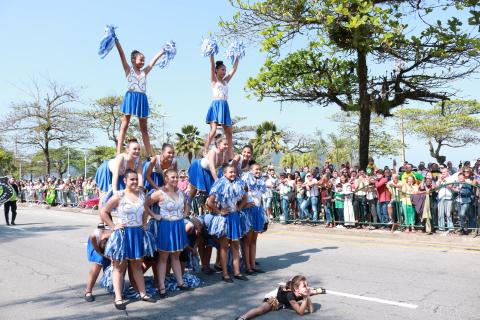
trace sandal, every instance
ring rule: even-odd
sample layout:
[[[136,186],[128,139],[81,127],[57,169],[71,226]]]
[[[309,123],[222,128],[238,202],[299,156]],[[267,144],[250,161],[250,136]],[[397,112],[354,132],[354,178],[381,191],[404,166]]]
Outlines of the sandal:
[[[154,303],[156,302],[156,298],[155,300],[154,298],[147,294],[146,294],[142,296],[141,295],[140,300],[147,302]]]
[[[119,299],[121,300],[116,300],[114,301],[114,305],[117,310],[126,310],[126,306],[124,301],[122,300],[124,299]],[[118,303],[119,302],[121,303]]]
[[[255,273],[254,269],[248,269],[244,272],[248,275],[255,275]]]
[[[158,292],[160,299],[164,299],[168,297],[168,295],[166,291],[166,288],[160,288]]]
[[[261,269],[255,268],[253,269],[252,270],[256,273],[265,273],[267,272]]]
[[[193,289],[186,284],[184,283],[180,284],[182,285],[178,285],[178,288],[182,291],[189,291]]]
[[[86,292],[84,296],[85,301],[88,302],[93,302],[95,299],[92,293],[93,292]]]
[[[227,276],[222,276],[222,280],[227,283],[233,283],[233,279],[232,281],[231,277]]]
[[[232,276],[236,279],[244,281],[248,281],[249,279],[244,275],[241,274],[237,275]]]

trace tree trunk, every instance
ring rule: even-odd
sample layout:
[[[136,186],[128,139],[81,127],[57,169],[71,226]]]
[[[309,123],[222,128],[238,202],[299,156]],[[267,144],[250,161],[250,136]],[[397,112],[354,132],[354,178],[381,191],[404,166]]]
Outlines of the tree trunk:
[[[357,51],[357,60],[358,58],[357,72],[359,88],[359,107],[360,111],[359,132],[359,164],[361,169],[365,169],[368,164],[369,149],[370,129],[371,114],[370,105],[370,98],[368,93],[367,78],[368,76],[367,59],[366,52],[360,48]]]
[[[440,154],[440,150],[442,145],[440,140],[440,142],[437,141],[437,146],[435,149],[431,141],[428,141],[429,149],[429,150],[431,157],[435,158],[438,164],[444,164],[446,157],[441,155]]]
[[[48,145],[44,148],[43,147],[43,152],[45,160],[45,173],[46,175],[50,175],[51,167],[51,161],[50,161]]]

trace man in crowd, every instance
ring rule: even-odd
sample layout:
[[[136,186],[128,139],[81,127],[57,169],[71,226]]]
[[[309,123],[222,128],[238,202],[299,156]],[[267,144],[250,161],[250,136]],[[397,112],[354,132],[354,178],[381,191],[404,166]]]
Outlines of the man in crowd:
[[[376,173],[375,186],[377,190],[378,196],[378,206],[379,210],[378,214],[380,223],[385,223],[389,222],[387,209],[389,204],[391,200],[391,195],[388,189],[387,185],[388,179],[384,175],[383,169],[379,169]]]
[[[9,182],[9,183],[12,187],[14,191],[13,195],[9,200],[5,202],[4,207],[4,211],[6,223],[8,225],[15,225],[15,221],[17,213],[17,196],[19,192],[19,189],[17,184],[15,178],[12,178]],[[9,218],[9,215],[10,209],[12,212],[12,217],[10,222]]]

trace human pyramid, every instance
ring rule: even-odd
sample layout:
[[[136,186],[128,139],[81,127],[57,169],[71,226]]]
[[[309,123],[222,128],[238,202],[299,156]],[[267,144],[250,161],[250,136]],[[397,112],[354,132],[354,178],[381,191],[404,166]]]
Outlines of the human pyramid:
[[[98,169],[94,179],[102,192],[100,211],[101,223],[90,236],[88,242],[88,258],[93,264],[88,278],[85,297],[87,301],[93,301],[92,289],[101,270],[111,263],[111,279],[115,296],[114,306],[121,311],[127,309],[122,295],[125,274],[128,269],[130,283],[138,293],[140,300],[151,302],[157,301],[146,289],[144,274],[151,266],[154,274],[154,284],[160,298],[168,297],[165,282],[167,271],[173,270],[178,290],[192,290],[182,275],[184,256],[196,257],[198,249],[202,271],[209,276],[215,272],[209,265],[213,246],[218,250],[216,268],[222,272],[222,280],[229,283],[233,282],[233,278],[243,281],[249,280],[242,272],[248,275],[264,272],[257,268],[255,263],[257,235],[265,230],[267,221],[262,205],[262,194],[267,191],[260,167],[252,158],[252,147],[247,145],[239,155],[234,155],[232,139],[232,125],[228,103],[228,84],[236,72],[240,60],[245,54],[243,44],[236,42],[229,47],[227,55],[234,66],[228,75],[223,61],[214,61],[219,49],[214,39],[204,39],[201,50],[203,55],[210,58],[213,101],[208,110],[206,121],[210,126],[210,131],[204,147],[204,158],[193,162],[189,170],[190,185],[185,193],[177,188],[178,180],[177,164],[174,147],[164,143],[160,154],[156,155],[151,145],[147,125],[149,109],[146,93],[146,77],[155,65],[165,68],[176,55],[175,43],[171,40],[153,58],[146,67],[144,54],[136,50],[131,53],[130,65],[116,36],[114,26],[106,26],[106,36],[102,39],[99,54],[103,59],[114,46],[118,50],[128,85],[121,109],[123,115],[118,141],[116,158],[105,161]],[[135,138],[127,141],[126,150],[122,152],[131,115],[138,116],[144,146],[150,160],[142,163],[140,159],[141,146]],[[194,216],[190,204],[198,192],[205,193],[207,213]],[[217,126],[222,126],[225,135],[217,135]],[[112,219],[112,212],[116,212],[116,219]],[[229,253],[233,259],[227,264]],[[209,148],[213,141],[215,147]]]

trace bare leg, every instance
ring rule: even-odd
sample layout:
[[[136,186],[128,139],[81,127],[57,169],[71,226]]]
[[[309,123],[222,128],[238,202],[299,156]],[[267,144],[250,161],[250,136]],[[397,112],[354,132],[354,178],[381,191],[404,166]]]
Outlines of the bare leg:
[[[239,241],[230,241],[231,251],[232,249],[233,263],[233,271],[235,276],[237,276],[241,275],[240,270],[240,265],[239,246]]]
[[[125,139],[126,134],[129,124],[131,116],[131,115],[124,114],[122,117],[121,122],[120,130],[119,135],[117,138],[117,151],[116,149],[117,154],[120,154],[122,151],[123,146]]]
[[[172,267],[177,283],[177,285],[181,285],[183,284],[183,280],[181,266],[179,258],[180,252],[174,252],[176,253],[171,253],[171,263]]]
[[[245,262],[246,270],[251,272],[254,265],[252,265],[251,256],[251,245],[253,233],[253,231],[250,231],[244,236],[243,241],[243,245],[244,255],[243,255]]]
[[[269,302],[264,302],[258,307],[254,308],[250,310],[241,317],[245,319],[250,319],[254,317],[259,316],[268,312],[271,310],[271,306]]]
[[[253,232],[250,248],[250,260],[251,266],[254,270],[255,269],[256,257],[256,249],[258,234],[257,232]]]
[[[135,281],[140,297],[144,297],[146,295],[144,278],[142,270],[142,264],[141,260],[132,260],[128,262],[131,266],[133,277]]]
[[[223,237],[219,239],[220,244],[220,248],[218,254],[219,256],[222,269],[222,273],[224,278],[229,278],[228,270],[227,265],[227,253],[229,242],[229,240],[225,237]]]
[[[228,156],[228,160],[233,159],[234,155],[233,148],[232,127],[231,126],[223,126],[224,131],[226,136],[228,146],[228,150],[227,154]]]
[[[132,287],[138,292],[139,292],[139,289],[137,285],[135,277],[133,271],[132,266],[130,262],[128,262],[128,264],[127,268],[129,280]]]
[[[210,122],[210,131],[205,142],[204,149],[204,154],[206,155],[208,152],[210,145],[216,134],[218,124],[215,122]]]
[[[168,252],[160,251],[160,256],[158,266],[158,275],[159,287],[160,291],[166,290],[165,289],[165,280],[167,265],[167,261],[170,253]]]
[[[113,270],[112,279],[115,295],[115,301],[123,300],[122,299],[122,292],[125,273],[128,263],[125,259],[124,261],[113,261]]]
[[[102,266],[98,264],[94,263],[93,263],[89,272],[87,279],[85,293],[91,293],[93,289],[93,287],[98,277],[101,270],[102,270]]]
[[[151,145],[148,131],[147,120],[149,118],[139,118],[139,125],[142,136],[142,139],[144,143],[146,151],[148,155],[148,156],[153,157],[155,154]]]

